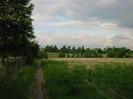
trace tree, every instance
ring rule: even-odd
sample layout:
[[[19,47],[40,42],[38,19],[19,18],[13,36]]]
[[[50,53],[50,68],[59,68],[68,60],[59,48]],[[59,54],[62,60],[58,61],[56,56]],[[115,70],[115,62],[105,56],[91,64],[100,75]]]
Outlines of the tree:
[[[66,53],[67,51],[67,49],[65,45],[60,49],[61,52]]]
[[[71,46],[67,46],[67,53],[70,53],[71,51]]]
[[[39,46],[36,42],[32,41],[32,43],[31,41],[27,50],[27,63],[30,64],[38,57],[39,51]]]
[[[4,65],[5,57],[10,55],[15,57],[21,55],[22,55],[21,53],[22,53],[23,53],[24,56],[27,50],[23,50],[28,48],[31,41],[34,37],[33,32],[32,22],[31,15],[33,7],[33,4],[30,3],[30,0],[1,0],[0,3],[0,50],[3,62],[3,66]]]
[[[40,59],[44,59],[42,58],[48,59],[48,55],[47,54],[42,47],[39,51],[38,58]]]
[[[53,52],[58,52],[59,50],[56,45],[54,45],[53,50]]]

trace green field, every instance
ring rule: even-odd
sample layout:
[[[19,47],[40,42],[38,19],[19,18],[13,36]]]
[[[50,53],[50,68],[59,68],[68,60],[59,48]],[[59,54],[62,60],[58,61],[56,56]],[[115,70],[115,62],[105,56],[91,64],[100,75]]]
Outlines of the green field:
[[[49,59],[50,58],[58,58],[58,53],[54,53],[50,52],[51,53],[47,53]]]
[[[42,89],[46,89],[46,94],[47,92],[48,99],[132,99],[133,95],[132,93],[133,91],[133,58],[53,58],[53,56],[49,59],[40,60],[44,75],[43,79],[44,78],[45,82]],[[33,64],[33,65],[22,68],[18,71],[13,71],[13,67],[11,70],[7,75],[2,73],[6,73],[3,68],[0,68],[0,99],[29,99],[32,85],[35,80],[35,76],[36,66],[38,65],[38,61]],[[8,76],[8,79],[5,78]]]
[[[133,70],[133,59],[116,59],[112,58],[112,59],[107,58],[103,59],[95,58],[83,59],[85,58],[79,59],[81,58],[75,59],[61,59],[57,58],[55,59],[51,59],[47,61],[42,61],[44,72],[44,78],[46,82],[44,88],[45,86],[48,95],[48,99],[132,99],[133,95],[132,96],[133,88],[133,74],[132,76]],[[85,67],[89,67],[89,68],[87,68]],[[90,67],[94,67],[92,68],[90,68]]]

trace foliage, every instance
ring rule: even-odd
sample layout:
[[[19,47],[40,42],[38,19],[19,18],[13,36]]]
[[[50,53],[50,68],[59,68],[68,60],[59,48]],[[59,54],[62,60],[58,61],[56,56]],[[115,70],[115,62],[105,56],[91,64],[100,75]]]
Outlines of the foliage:
[[[44,78],[46,82],[44,87],[45,87],[48,94],[48,98],[51,99],[132,99],[133,95],[132,96],[133,88],[133,84],[132,86],[133,80],[133,74],[132,76],[133,69],[132,64],[116,63],[102,63],[95,66],[95,68],[91,69],[86,69],[85,66],[79,65],[81,66],[68,67],[67,63],[66,62],[52,61],[43,61],[44,67],[44,72],[45,76]]]
[[[54,45],[48,46],[50,45],[47,45],[44,50],[44,52],[58,52],[58,49],[56,45],[52,46]]]
[[[65,57],[65,53],[61,52],[57,55],[61,58],[64,58]]]
[[[26,53],[27,59],[26,63],[29,65],[31,65],[36,58],[38,57],[39,51],[39,46],[36,42],[32,41],[31,43],[30,41],[30,44],[28,48],[27,47],[27,52]]]
[[[119,48],[114,47],[110,48],[112,47],[102,48],[104,49],[98,48],[91,49],[89,48],[84,48],[84,46],[76,48],[74,47],[71,48],[70,46],[64,46],[61,48],[57,48],[56,45],[52,46],[54,45],[48,46],[48,45],[44,48],[42,48],[46,51],[44,52],[52,52],[57,53],[57,52],[59,53],[59,57],[64,57],[64,53],[65,55],[65,57],[71,58],[75,57],[74,58],[78,57],[76,58],[87,58],[92,57],[90,58],[95,57],[93,58],[98,57],[105,57],[120,58],[128,58],[133,57],[133,51],[127,48],[123,47]]]
[[[40,59],[44,59],[42,58],[47,59],[48,59],[48,56],[46,52],[42,49],[40,49],[38,54],[38,58]]]
[[[32,52],[30,51],[33,51],[32,56],[35,50],[31,50],[31,48],[33,44],[32,39],[35,37],[33,33],[32,21],[31,16],[33,8],[33,4],[29,2],[32,0],[1,0],[0,3],[0,56],[2,56],[2,62],[4,66],[5,58],[9,56],[16,57],[20,56],[22,57],[26,57],[30,55],[28,54]]]
[[[29,99],[30,95],[29,91],[30,93],[31,84],[34,82],[35,78],[35,67],[33,66],[30,67],[29,65],[28,67],[26,67],[18,72],[16,73],[15,71],[14,73],[11,77],[10,75],[10,79],[8,79],[8,83],[5,79],[6,79],[4,75],[0,75],[0,99]]]

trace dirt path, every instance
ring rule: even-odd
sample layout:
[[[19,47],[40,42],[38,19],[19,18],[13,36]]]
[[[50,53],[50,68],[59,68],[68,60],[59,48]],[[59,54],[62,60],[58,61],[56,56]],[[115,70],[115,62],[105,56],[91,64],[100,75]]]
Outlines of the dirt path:
[[[44,82],[43,77],[43,71],[40,65],[39,65],[36,72],[36,80],[34,84],[33,85],[31,91],[32,89],[32,93],[30,94],[32,94],[32,98],[30,99],[47,99],[46,92],[44,92],[43,86]]]

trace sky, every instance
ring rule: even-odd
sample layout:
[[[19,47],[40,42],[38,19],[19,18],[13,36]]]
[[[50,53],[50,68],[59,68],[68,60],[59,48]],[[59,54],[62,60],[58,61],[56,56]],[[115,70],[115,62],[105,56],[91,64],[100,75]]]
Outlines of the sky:
[[[133,0],[32,0],[32,3],[35,5],[32,16],[33,20],[34,31],[36,36],[36,39],[41,46],[52,45],[56,45],[60,47],[64,45],[77,46],[75,47],[83,46],[93,48],[100,48],[116,46],[117,47],[127,47],[133,49],[133,43],[132,45],[133,39]]]

